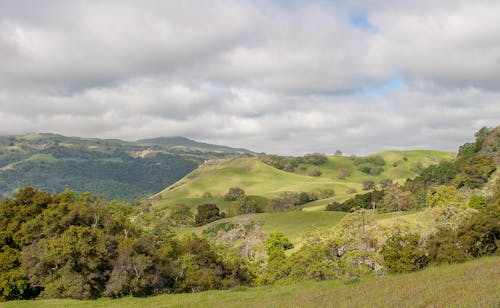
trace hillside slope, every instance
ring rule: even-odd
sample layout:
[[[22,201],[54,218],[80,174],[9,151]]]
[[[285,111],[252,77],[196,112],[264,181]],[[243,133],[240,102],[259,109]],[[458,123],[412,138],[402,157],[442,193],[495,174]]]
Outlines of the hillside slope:
[[[175,182],[194,169],[207,159],[254,155],[251,151],[201,143],[186,138],[176,137],[131,142],[113,139],[104,139],[69,137],[53,134],[30,134],[21,136],[0,136],[0,196],[12,196],[15,191],[27,185],[57,194],[67,188],[80,192],[88,191],[95,194],[102,194],[108,198],[133,199],[150,195]]]
[[[298,169],[293,172],[289,172],[277,169],[262,162],[257,158],[238,158],[207,162],[174,184],[166,188],[155,196],[157,206],[162,207],[181,202],[193,206],[202,202],[215,202],[223,208],[227,206],[222,197],[230,187],[237,186],[245,190],[247,195],[258,195],[270,198],[279,195],[280,192],[287,191],[307,192],[324,189],[333,189],[337,198],[341,199],[351,195],[354,190],[358,192],[362,190],[362,181],[370,180],[376,183],[383,179],[390,178],[396,181],[401,181],[415,176],[420,168],[436,163],[444,159],[451,159],[455,156],[452,152],[433,151],[389,151],[378,154],[386,161],[383,172],[378,175],[369,175],[358,170],[350,157],[340,157],[330,156],[324,164],[317,167],[322,175],[315,177],[307,175],[307,168]],[[342,180],[337,177],[337,173],[340,168],[348,169],[350,175]],[[209,192],[212,198],[204,198]]]

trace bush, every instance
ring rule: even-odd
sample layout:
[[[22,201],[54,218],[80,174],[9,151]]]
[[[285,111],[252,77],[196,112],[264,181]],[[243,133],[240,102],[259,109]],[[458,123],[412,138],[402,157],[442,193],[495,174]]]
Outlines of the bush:
[[[231,187],[226,194],[224,198],[225,198],[226,201],[234,201],[244,196],[245,195],[245,191],[242,189],[238,187]]]
[[[425,250],[421,248],[419,244],[420,236],[417,234],[395,234],[390,236],[386,242],[381,248],[380,253],[382,255],[384,264],[388,269],[390,273],[406,273],[419,270],[425,267],[429,261],[427,256]]]
[[[337,170],[337,178],[341,179],[345,179],[346,177],[350,176],[350,172],[349,171],[346,167],[342,167]]]
[[[363,188],[361,189],[366,190],[370,190],[375,189],[375,183],[373,181],[369,180],[366,180],[362,182],[362,186]]]
[[[220,211],[216,204],[202,204],[197,207],[197,213],[195,217],[195,221],[196,225],[200,226],[217,220],[225,217],[225,213],[220,213]]]
[[[261,213],[263,212],[267,202],[267,199],[257,196],[242,196],[235,201],[234,204],[237,216],[238,215],[254,213]]]
[[[315,167],[310,167],[312,168],[309,168],[308,172],[308,176],[318,177],[322,174],[319,168]]]

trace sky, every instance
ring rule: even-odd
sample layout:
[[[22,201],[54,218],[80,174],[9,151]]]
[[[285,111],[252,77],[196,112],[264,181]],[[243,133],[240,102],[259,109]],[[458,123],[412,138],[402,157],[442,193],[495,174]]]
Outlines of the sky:
[[[459,145],[474,139],[474,132],[484,126],[498,126],[500,120],[500,1],[427,1],[356,0],[352,1],[286,1],[282,0],[212,1],[100,1],[96,0],[50,1],[0,0],[0,135],[50,132],[73,136],[133,140],[163,136],[183,136],[201,141],[251,149],[260,152],[293,155],[315,152],[332,153],[339,148],[346,154],[362,155],[390,149],[436,149],[456,151]]]

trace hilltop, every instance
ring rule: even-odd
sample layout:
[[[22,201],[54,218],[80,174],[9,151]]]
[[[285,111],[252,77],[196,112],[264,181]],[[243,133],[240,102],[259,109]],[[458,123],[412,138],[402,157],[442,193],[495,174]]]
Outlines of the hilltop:
[[[54,193],[58,193],[68,188],[81,192],[88,191],[95,194],[101,194],[110,199],[116,198],[129,200],[148,196],[175,182],[207,160],[212,159],[239,156],[251,156],[255,154],[251,151],[203,143],[181,137],[166,137],[132,142],[115,139],[82,138],[43,133],[34,133],[20,136],[0,136],[0,196],[12,196],[15,191],[25,186],[31,186]]]
[[[320,176],[309,176],[308,171],[312,167],[310,163],[302,165],[291,172],[278,169],[265,163],[257,157],[245,158],[237,158],[208,161],[178,181],[154,196],[156,206],[163,207],[179,203],[185,203],[193,207],[204,202],[216,202],[222,209],[230,205],[223,197],[230,187],[236,186],[244,189],[247,195],[256,195],[268,198],[274,197],[285,191],[300,191],[309,192],[317,190],[333,190],[336,199],[343,200],[356,193],[362,191],[364,181],[372,181],[377,184],[384,179],[391,179],[397,183],[416,176],[421,169],[444,160],[451,160],[456,155],[451,152],[424,150],[418,151],[390,151],[374,154],[383,158],[385,164],[382,171],[375,175],[364,173],[355,165],[355,158],[342,156],[328,156],[325,163],[315,167],[320,171]],[[345,177],[339,177],[339,169],[347,170],[349,175]],[[317,206],[322,202],[316,202]]]

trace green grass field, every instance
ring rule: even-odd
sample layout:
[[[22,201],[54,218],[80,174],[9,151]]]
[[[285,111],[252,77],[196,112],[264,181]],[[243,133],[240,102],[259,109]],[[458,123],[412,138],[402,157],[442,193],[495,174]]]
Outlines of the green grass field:
[[[322,174],[318,177],[306,176],[307,170],[297,170],[293,172],[286,172],[267,165],[261,162],[256,158],[240,158],[221,161],[217,163],[206,163],[160,193],[155,198],[155,206],[162,208],[177,203],[185,203],[193,208],[202,203],[210,202],[215,203],[223,210],[229,204],[222,199],[224,195],[230,187],[237,186],[243,188],[248,195],[257,195],[269,198],[275,197],[282,191],[309,192],[322,189],[333,189],[336,194],[335,198],[342,201],[352,195],[348,189],[354,189],[358,192],[362,192],[362,181],[371,180],[377,183],[383,179],[390,178],[398,182],[416,175],[416,166],[420,164],[424,167],[442,160],[454,158],[454,154],[450,152],[434,151],[389,151],[377,154],[383,157],[386,163],[383,172],[376,176],[364,174],[355,167],[351,158],[330,156],[325,164],[319,167]],[[351,175],[344,179],[337,179],[337,170],[342,167],[347,168]],[[209,193],[214,197],[208,198],[203,198],[204,193]],[[313,206],[326,205],[324,201],[319,201]]]
[[[147,298],[100,299],[96,301],[52,300],[24,301],[2,303],[0,307],[18,308],[27,307],[31,308],[42,307],[202,307],[498,307],[500,303],[500,256],[492,256],[461,264],[432,267],[416,273],[386,276],[381,278],[371,278],[343,281],[306,282],[257,288],[238,287],[228,291],[212,291],[190,294],[163,295]]]

